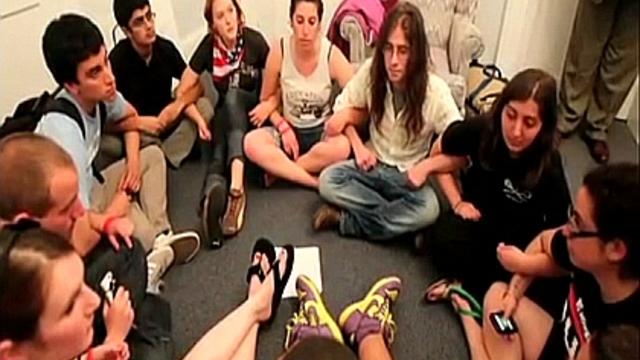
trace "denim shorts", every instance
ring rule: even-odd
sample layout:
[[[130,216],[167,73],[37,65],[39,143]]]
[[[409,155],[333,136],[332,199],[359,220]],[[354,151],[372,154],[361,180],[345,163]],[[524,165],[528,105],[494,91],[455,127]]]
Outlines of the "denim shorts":
[[[324,124],[322,124],[317,126],[309,128],[301,128],[291,127],[298,141],[300,155],[304,154],[310,150],[314,145],[323,139],[324,135]],[[284,150],[281,135],[275,127],[270,127],[273,136],[276,141],[277,145]]]

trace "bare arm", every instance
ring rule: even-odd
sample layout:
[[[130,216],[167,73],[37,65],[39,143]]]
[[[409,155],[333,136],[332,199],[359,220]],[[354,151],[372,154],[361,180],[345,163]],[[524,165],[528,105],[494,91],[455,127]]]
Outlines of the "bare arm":
[[[192,103],[196,101],[199,95],[196,93],[203,90],[199,85],[198,87],[200,75],[191,69],[191,67],[187,66],[184,71],[181,78],[176,91],[176,99],[184,98],[187,103]],[[194,88],[199,90],[195,93],[192,92]]]
[[[128,163],[139,163],[140,140],[140,136],[139,132],[135,131],[129,131],[124,134],[125,149],[127,162]]]
[[[182,85],[182,79],[176,91],[176,97],[175,101],[179,102],[181,105],[186,106],[194,103],[204,94],[204,90],[201,85],[199,79],[199,75],[191,70],[188,66],[185,70],[185,73],[190,72],[187,76],[188,80],[191,84],[187,87]],[[183,72],[183,80],[185,76]]]
[[[514,258],[506,260],[515,263],[512,269],[515,273],[509,285],[509,289],[518,299],[525,293],[533,278],[542,276],[546,277],[550,277],[566,275],[568,273],[556,264],[551,254],[551,246],[552,240],[555,234],[560,229],[552,229],[541,232],[528,246],[522,256],[513,256],[513,253],[506,255]],[[498,257],[501,262],[505,261],[505,254],[502,252],[513,250],[499,247],[498,250]]]
[[[364,147],[364,143],[363,143],[361,138],[356,129],[353,125],[349,125],[345,130],[345,134],[349,141],[354,152],[363,148]]]
[[[350,126],[354,126],[361,129],[366,125],[368,117],[368,110],[350,107],[346,107],[334,113],[325,123],[325,131],[328,136],[335,136],[341,133]]]
[[[514,273],[509,284],[503,301],[505,316],[511,316],[515,310],[518,302],[523,296],[535,277],[544,276],[548,277],[565,275],[566,271],[559,267],[554,261],[551,254],[551,243],[554,235],[558,229],[544,230],[528,245],[524,253],[514,246],[500,244],[497,250],[498,254],[498,258],[505,268]]]
[[[271,44],[269,53],[268,53],[263,74],[262,85],[260,96],[260,100],[264,101],[277,94],[279,86],[278,85],[280,75],[280,71],[282,63],[282,57],[280,41],[278,40]]]
[[[124,133],[130,131],[137,131],[141,129],[140,117],[137,112],[135,108],[127,101],[126,108],[126,112],[124,116],[116,121],[110,121],[105,124],[106,131],[113,133]]]
[[[115,196],[109,208],[103,213],[99,213],[92,211],[86,211],[85,214],[76,221],[72,230],[71,239],[71,243],[78,254],[82,257],[89,253],[98,243],[106,223],[110,218],[117,217],[122,217],[126,215],[129,207],[129,200],[124,192],[118,192]]]
[[[464,167],[468,164],[467,158],[455,157],[458,158],[454,164],[449,164],[454,166],[450,166],[448,172],[442,172],[436,175],[436,178],[445,196],[454,210],[462,202],[462,196],[456,179],[452,174],[452,172]],[[434,157],[442,156],[442,149],[441,145],[442,137],[440,135],[432,147],[430,154],[430,157]]]

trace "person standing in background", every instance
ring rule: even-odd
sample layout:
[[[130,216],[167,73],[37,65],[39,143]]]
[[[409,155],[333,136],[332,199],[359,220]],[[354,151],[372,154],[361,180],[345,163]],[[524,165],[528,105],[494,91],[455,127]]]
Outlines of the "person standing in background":
[[[560,95],[559,119],[558,128],[563,137],[568,137],[578,126],[583,118],[587,123],[582,136],[594,160],[599,163],[605,163],[609,160],[610,152],[607,140],[607,131],[637,76],[638,60],[638,10],[639,2],[635,0],[581,0],[578,6],[561,82]]]

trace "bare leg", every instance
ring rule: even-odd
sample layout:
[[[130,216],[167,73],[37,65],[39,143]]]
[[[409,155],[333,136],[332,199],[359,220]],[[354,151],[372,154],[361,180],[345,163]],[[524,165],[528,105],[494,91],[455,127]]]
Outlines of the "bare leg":
[[[518,333],[508,338],[499,334],[495,331],[488,318],[490,314],[503,308],[502,299],[507,289],[506,283],[494,283],[485,296],[483,330],[484,344],[491,359],[538,359],[550,333],[553,323],[551,316],[529,299],[525,297],[521,298],[515,311],[513,317],[519,329]]]
[[[305,170],[287,157],[283,150],[278,147],[269,130],[265,129],[258,129],[250,132],[245,136],[244,146],[247,157],[271,174],[284,179],[306,186],[317,189],[318,185],[318,179],[310,174]]]
[[[334,163],[347,159],[350,153],[350,145],[348,139],[343,135],[337,135],[339,136],[330,137],[317,143],[306,153],[298,158],[296,162],[297,164],[311,174],[316,174],[323,170],[326,167]]]
[[[490,360],[484,345],[483,330],[473,317],[466,315],[460,314],[460,317],[466,337],[467,343],[468,344],[472,360]],[[467,301],[455,294],[451,294],[451,299],[454,307],[465,310],[470,310],[471,308]]]
[[[381,333],[379,333],[374,335],[370,335],[364,338],[361,342],[358,347],[359,359],[364,360],[391,360],[392,357],[386,345],[383,337]]]
[[[249,360],[255,358],[259,324],[255,323],[251,328],[235,353],[231,359],[238,360]],[[260,258],[257,253],[253,263],[255,264],[259,261],[261,261],[263,271],[266,273],[270,266],[266,257]],[[251,278],[250,291],[250,297],[253,291],[257,291],[261,285],[259,278],[255,276]],[[267,278],[265,281],[269,281]]]
[[[255,355],[255,349],[257,338],[257,328],[259,323],[269,318],[271,311],[271,301],[274,290],[274,283],[273,272],[270,272],[262,284],[254,278],[250,286],[248,299],[207,332],[195,345],[184,358],[184,360],[196,360],[205,359],[223,360],[231,359],[234,355],[238,359],[253,359]],[[266,257],[262,263],[264,268]]]
[[[230,188],[231,190],[242,191],[244,183],[244,161],[236,157],[231,164],[231,183]]]

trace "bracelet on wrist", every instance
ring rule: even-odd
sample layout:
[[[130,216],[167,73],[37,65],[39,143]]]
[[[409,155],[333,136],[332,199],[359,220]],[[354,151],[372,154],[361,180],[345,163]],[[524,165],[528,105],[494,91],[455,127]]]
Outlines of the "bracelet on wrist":
[[[101,229],[103,234],[107,234],[108,233],[108,229],[111,224],[119,218],[118,216],[112,216],[108,218],[107,219],[104,223],[102,229]]]
[[[283,134],[287,131],[291,129],[291,128],[288,123],[284,120],[283,120],[276,127],[279,133]]]
[[[461,203],[462,205],[463,200],[461,198],[458,202],[457,201],[453,207],[453,211],[455,212],[459,206]]]

